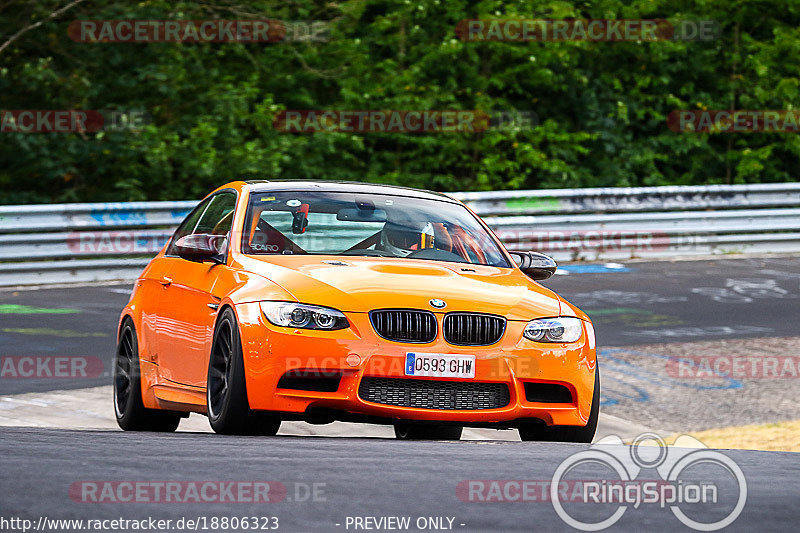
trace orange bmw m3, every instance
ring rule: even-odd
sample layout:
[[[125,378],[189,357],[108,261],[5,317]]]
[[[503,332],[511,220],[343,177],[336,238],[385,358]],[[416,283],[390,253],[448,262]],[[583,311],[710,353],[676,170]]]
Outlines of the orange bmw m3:
[[[585,314],[537,282],[555,273],[555,261],[536,252],[509,252],[479,217],[458,201],[442,194],[399,187],[353,183],[296,181],[236,181],[212,191],[181,223],[170,240],[141,274],[120,319],[114,370],[113,402],[118,423],[124,430],[173,431],[190,412],[206,414],[214,431],[226,434],[275,435],[283,419],[325,423],[336,420],[390,424],[401,439],[459,439],[463,427],[518,428],[522,440],[592,441],[599,417],[599,382],[593,325]]]

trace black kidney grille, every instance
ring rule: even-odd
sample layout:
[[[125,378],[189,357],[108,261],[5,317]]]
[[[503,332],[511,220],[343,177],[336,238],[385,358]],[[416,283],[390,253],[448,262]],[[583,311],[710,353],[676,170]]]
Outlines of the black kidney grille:
[[[509,387],[503,383],[490,383],[426,380],[397,378],[364,377],[359,385],[359,397],[366,401],[388,405],[426,409],[457,410],[480,410],[501,408],[507,406],[510,401]]]
[[[444,317],[443,330],[445,340],[450,344],[466,346],[473,346],[490,345],[499,341],[503,335],[506,324],[506,319],[498,316],[473,313],[449,313]]]
[[[382,337],[386,339],[399,342],[422,343],[432,342],[437,337],[437,323],[435,315],[429,311],[398,309],[385,309],[370,312],[370,318],[375,331]]]

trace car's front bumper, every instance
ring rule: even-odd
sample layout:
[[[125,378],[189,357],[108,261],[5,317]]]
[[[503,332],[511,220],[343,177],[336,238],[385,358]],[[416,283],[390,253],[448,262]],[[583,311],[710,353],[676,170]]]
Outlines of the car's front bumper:
[[[578,342],[566,344],[536,343],[522,337],[525,322],[509,321],[500,343],[486,347],[463,347],[447,344],[440,334],[434,342],[426,344],[410,344],[387,341],[377,336],[366,313],[345,313],[352,328],[335,331],[321,331],[276,327],[265,321],[257,302],[236,305],[242,340],[249,403],[252,409],[301,414],[314,410],[331,410],[384,419],[406,419],[471,423],[478,425],[497,424],[524,419],[538,419],[549,425],[586,425],[592,402],[596,364],[595,348],[591,345],[585,330]],[[365,376],[461,382],[502,383],[508,385],[510,401],[503,407],[476,410],[436,409],[390,405],[367,401],[359,396],[359,385]],[[475,379],[433,378],[411,378],[405,375],[406,352],[430,353],[475,354]],[[336,392],[309,391],[278,387],[279,379],[288,371],[309,371],[341,376]],[[525,382],[561,384],[571,391],[572,401],[568,403],[527,402],[524,387]],[[437,316],[441,328],[441,314]]]

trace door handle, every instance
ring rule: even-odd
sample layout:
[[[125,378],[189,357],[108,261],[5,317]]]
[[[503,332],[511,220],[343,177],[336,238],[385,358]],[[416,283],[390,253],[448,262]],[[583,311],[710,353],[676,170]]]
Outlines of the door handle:
[[[160,282],[163,287],[167,287],[171,285],[173,280],[171,278],[164,276],[160,281]]]

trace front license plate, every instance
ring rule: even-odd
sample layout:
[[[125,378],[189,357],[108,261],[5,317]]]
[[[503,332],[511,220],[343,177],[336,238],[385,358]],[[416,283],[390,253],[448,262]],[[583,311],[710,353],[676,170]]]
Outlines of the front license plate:
[[[463,378],[475,378],[475,355],[416,353],[410,352],[406,354],[405,375],[414,376],[450,377]]]

